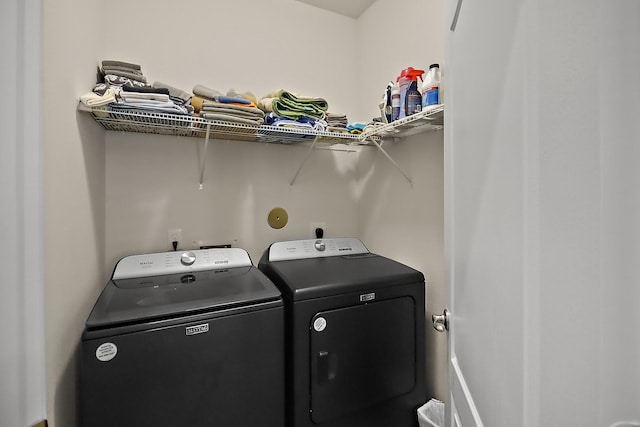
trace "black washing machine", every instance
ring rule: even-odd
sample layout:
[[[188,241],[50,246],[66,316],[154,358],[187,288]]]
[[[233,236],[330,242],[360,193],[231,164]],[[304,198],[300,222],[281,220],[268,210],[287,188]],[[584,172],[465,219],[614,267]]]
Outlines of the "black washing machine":
[[[360,240],[352,238],[334,238],[290,241],[273,243],[265,252],[258,266],[281,290],[286,307],[287,379],[287,426],[293,427],[413,427],[418,425],[416,409],[426,401],[425,381],[425,286],[423,273],[390,259],[370,252]]]
[[[80,414],[82,427],[139,427],[154,426],[198,427],[211,426],[227,427],[248,426],[281,427],[285,424],[284,403],[284,308],[280,292],[266,276],[253,266],[246,251],[236,248],[134,255],[120,260],[89,316],[81,339]]]

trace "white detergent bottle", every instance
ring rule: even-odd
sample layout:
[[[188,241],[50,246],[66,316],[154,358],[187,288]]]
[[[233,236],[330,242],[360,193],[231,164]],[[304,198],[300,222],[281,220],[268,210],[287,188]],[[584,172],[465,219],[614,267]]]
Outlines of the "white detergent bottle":
[[[392,86],[391,93],[392,117],[391,120],[392,121],[398,120],[400,118],[401,102],[401,92],[398,80],[396,80],[395,84]]]
[[[431,64],[423,85],[422,100],[423,108],[432,105],[436,105],[440,103],[439,88],[440,90],[440,75],[439,64]]]

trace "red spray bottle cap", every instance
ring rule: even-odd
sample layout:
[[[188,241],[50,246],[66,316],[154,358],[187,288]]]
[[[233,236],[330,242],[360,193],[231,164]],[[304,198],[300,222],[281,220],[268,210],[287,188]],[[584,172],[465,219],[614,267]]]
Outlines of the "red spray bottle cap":
[[[408,78],[412,81],[416,81],[418,77],[420,77],[424,74],[425,70],[417,70],[412,67],[405,68],[407,69],[402,70],[400,77],[398,79],[402,78],[403,77]]]

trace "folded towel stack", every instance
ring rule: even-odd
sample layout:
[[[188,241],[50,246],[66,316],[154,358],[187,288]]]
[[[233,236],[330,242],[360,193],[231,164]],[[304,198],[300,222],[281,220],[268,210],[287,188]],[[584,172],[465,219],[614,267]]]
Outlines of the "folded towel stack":
[[[327,101],[322,98],[307,97],[299,96],[285,90],[279,90],[266,95],[258,101],[258,107],[267,113],[265,119],[267,125],[287,129],[294,129],[318,131],[327,131],[327,123],[325,120],[328,105]],[[313,138],[313,134],[300,134],[301,138]]]
[[[345,133],[348,132],[347,128],[348,124],[348,120],[346,114],[336,114],[328,112],[326,120],[328,125],[328,131],[333,132],[341,132]]]
[[[169,94],[169,90],[165,88],[156,88],[149,86],[141,87],[124,85],[120,93],[120,101],[110,107],[115,110],[141,110],[174,114],[189,114],[190,112],[186,106],[177,104],[170,99]]]
[[[100,73],[104,81],[112,86],[121,86],[125,85],[132,86],[147,86],[147,79],[143,74],[141,70],[141,65],[122,61],[112,60],[103,60],[101,64]]]
[[[99,89],[94,89],[94,91],[86,93],[80,97],[80,101],[86,106],[90,108],[95,108],[108,105],[112,103],[116,102],[116,94],[114,90],[110,88],[103,84]]]
[[[194,96],[191,101],[192,105],[200,114],[200,116],[206,119],[229,122],[237,124],[256,125],[260,125],[264,123],[264,112],[258,108],[253,100],[255,97],[251,93],[239,94],[232,89],[226,94],[199,84],[193,87]]]
[[[176,104],[185,106],[190,105],[192,95],[182,90],[161,82],[156,81],[152,85],[153,88],[160,89],[164,89],[168,90],[170,100]]]
[[[298,120],[294,120],[284,117],[276,115],[273,111],[265,116],[265,123],[271,126],[290,129],[305,129],[318,132],[325,131],[327,130],[327,125],[325,121],[308,117],[302,117]],[[313,138],[314,134],[310,134],[309,137]]]
[[[91,92],[81,96],[80,100],[87,106],[91,108],[109,105],[110,110],[119,112],[132,111],[166,113],[185,115],[193,114],[193,109],[190,104],[191,95],[181,90],[159,82],[152,85],[147,85],[147,79],[142,72],[141,65],[122,61],[112,60],[103,60],[99,69],[99,80]]]
[[[295,95],[287,90],[280,90],[266,95],[260,100],[258,105],[264,112],[273,112],[278,116],[297,121],[302,117],[306,117],[320,120],[324,120],[328,109],[328,102],[322,98],[304,97]]]

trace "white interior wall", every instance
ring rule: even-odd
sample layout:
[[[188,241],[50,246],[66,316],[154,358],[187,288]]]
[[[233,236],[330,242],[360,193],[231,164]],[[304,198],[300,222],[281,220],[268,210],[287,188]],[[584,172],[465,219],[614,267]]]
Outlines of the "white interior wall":
[[[292,146],[220,140],[211,141],[208,151],[203,189],[199,190],[198,147],[204,141],[195,139],[112,133],[107,136],[106,251],[106,265],[111,267],[124,255],[168,250],[167,229],[180,228],[183,234],[182,248],[194,248],[194,240],[217,244],[229,243],[247,250],[256,265],[262,253],[271,242],[290,239],[312,238],[310,222],[326,222],[326,237],[354,235],[357,229],[355,187],[357,153],[315,150],[291,187],[290,182],[307,153],[308,146]],[[267,223],[268,212],[275,207],[281,207],[288,211],[288,224],[282,229],[272,229]]]
[[[355,20],[292,0],[256,1],[223,1],[191,0],[180,2],[165,0],[155,2],[116,0],[109,9],[127,11],[118,15],[113,25],[113,29],[127,29],[122,31],[110,31],[102,43],[102,56],[96,59],[114,58],[141,64],[143,72],[151,82],[161,81],[190,92],[196,83],[223,91],[233,88],[240,92],[249,91],[258,97],[282,88],[304,95],[321,96],[327,100],[331,111],[349,114],[350,120],[360,120],[355,116],[360,100],[353,96],[359,77],[352,71],[355,65],[354,54],[357,50]]]
[[[356,204],[355,189],[357,152],[315,150],[293,185],[289,184],[307,153],[306,147],[248,143],[233,141],[212,141],[207,152],[204,190],[198,190],[198,146],[204,140],[108,133],[106,148],[106,267],[111,268],[119,257],[130,253],[167,250],[167,229],[182,228],[185,242],[180,247],[191,248],[195,240],[232,244],[247,249],[255,263],[269,243],[276,240],[310,237],[310,221],[327,223],[327,236],[352,235],[356,232]],[[119,2],[128,12],[118,23],[125,28],[137,28],[140,33],[153,35],[152,39],[132,37],[128,31],[112,33],[104,56],[142,64],[142,71],[152,81],[159,80],[190,92],[194,85],[200,84],[223,91],[233,88],[239,91],[249,91],[260,97],[278,88],[326,98],[331,111],[346,113],[353,121],[357,103],[354,98],[356,77],[351,71],[356,63],[351,53],[357,49],[354,20],[291,0],[281,0],[267,3],[219,2],[194,1],[179,3],[169,1],[155,2],[151,11],[146,3]],[[289,224],[281,230],[272,230],[265,219],[273,207],[284,207],[289,213]],[[175,26],[177,17],[191,23],[189,33],[159,30]],[[139,21],[139,15],[148,15],[149,21]],[[197,34],[193,40],[185,40],[188,34]]]
[[[409,137],[397,143],[385,144],[384,148],[411,177],[412,184],[380,153],[373,150],[362,153],[359,165],[362,189],[358,207],[359,235],[372,251],[401,261],[424,273],[427,285],[426,296],[427,395],[445,401],[447,396],[447,374],[446,367],[447,345],[446,334],[439,334],[431,326],[431,315],[443,311],[447,302],[447,291],[444,274],[444,261],[443,257],[444,239],[443,225],[444,221],[443,156],[443,131],[432,131],[424,134]]]
[[[375,116],[379,116],[378,104],[389,81],[394,81],[401,71],[409,66],[427,71],[430,64],[439,62],[443,79],[446,75],[446,67],[443,63],[444,59],[444,2],[440,0],[378,0],[361,15],[357,22],[358,34],[358,59],[356,73],[359,77],[358,82],[359,117],[368,120]]]

